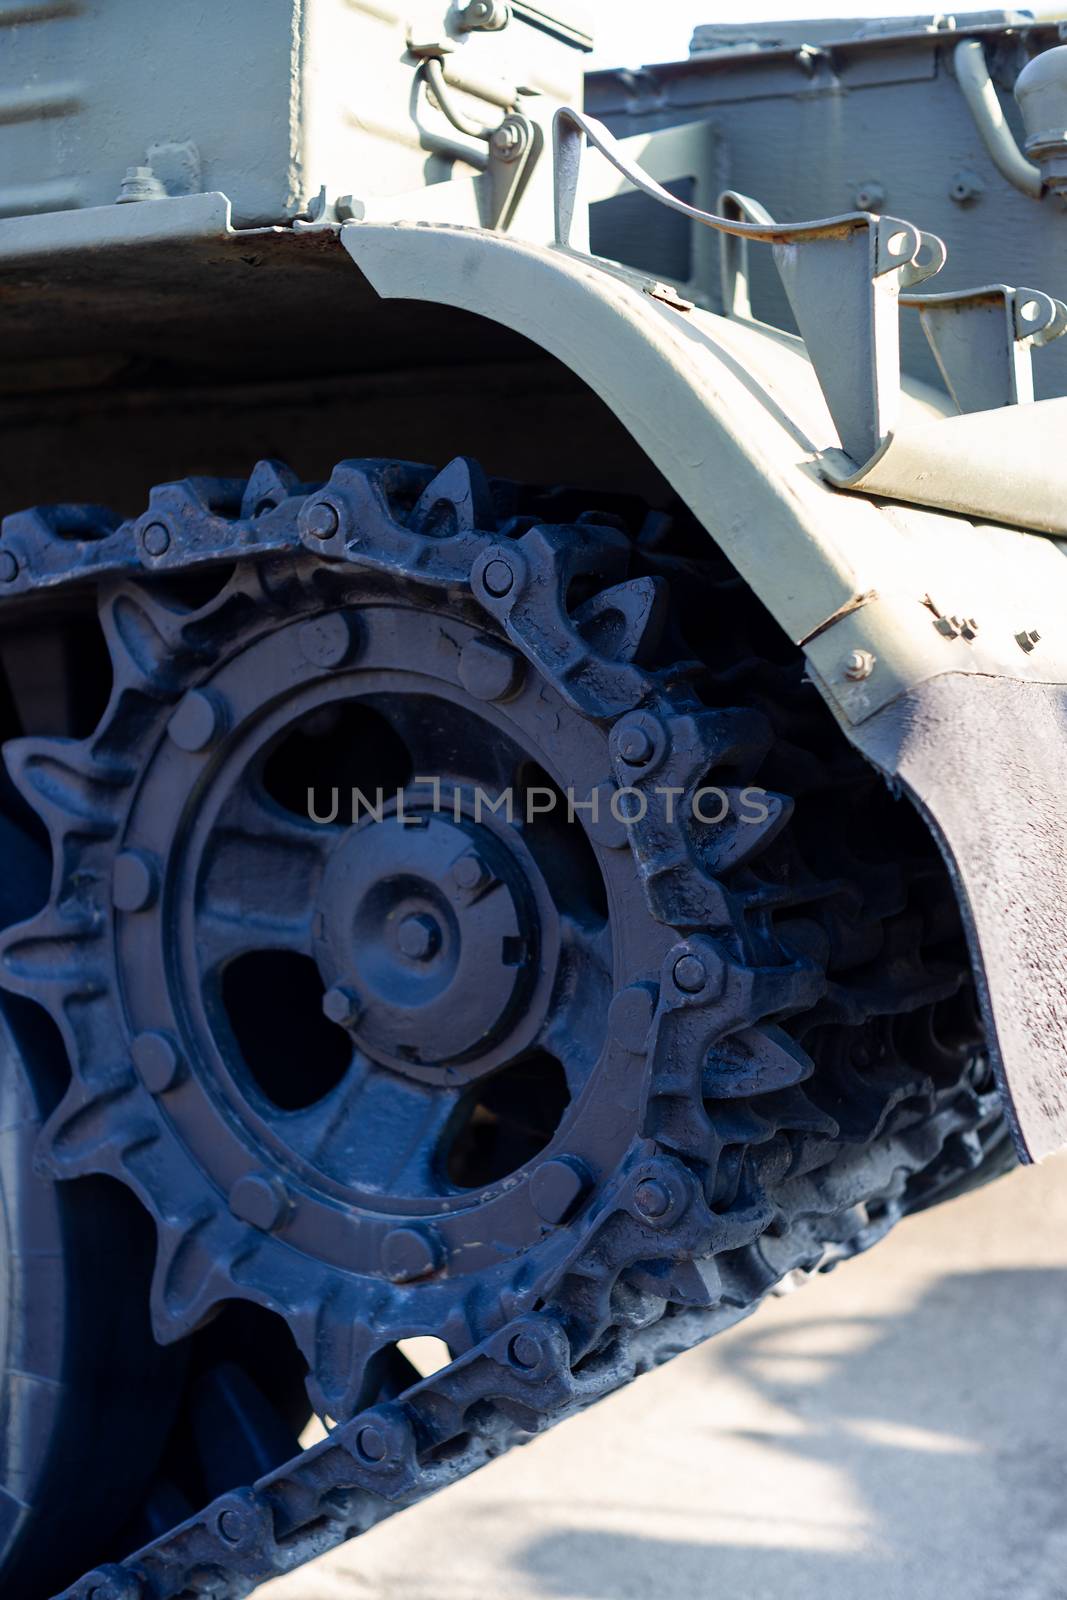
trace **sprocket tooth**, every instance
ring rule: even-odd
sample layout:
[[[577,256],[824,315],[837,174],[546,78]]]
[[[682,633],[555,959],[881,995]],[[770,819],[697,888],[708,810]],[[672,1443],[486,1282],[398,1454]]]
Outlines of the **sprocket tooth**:
[[[722,1292],[721,1276],[716,1262],[710,1258],[677,1260],[664,1259],[641,1262],[626,1271],[626,1280],[642,1293],[649,1294],[684,1309],[708,1310],[720,1300]]]
[[[662,638],[670,607],[670,590],[664,578],[646,576],[615,585],[596,594],[574,613],[574,623],[583,637],[600,655],[610,659],[640,664],[646,662],[655,652]]]
[[[745,1029],[717,1042],[709,1054],[704,1067],[703,1092],[707,1100],[729,1100],[774,1093],[794,1086],[811,1077],[815,1065],[804,1050],[781,1028],[768,1024],[761,1027]]]
[[[256,463],[245,486],[240,505],[240,516],[242,520],[251,519],[275,509],[287,499],[300,495],[305,489],[298,476],[289,466],[280,460],[264,459]]]
[[[309,1396],[319,1415],[328,1415],[341,1423],[379,1398],[378,1386],[387,1379],[392,1346],[384,1343],[372,1326],[374,1311],[343,1287],[321,1301],[315,1318],[308,1387]]]
[[[65,1179],[95,1173],[123,1178],[126,1152],[149,1139],[158,1137],[158,1129],[145,1118],[123,1123],[117,1109],[134,1087],[133,1073],[120,1065],[110,1075],[113,1084],[109,1090],[90,1089],[75,1080],[42,1129],[35,1158],[41,1170],[58,1179]]]
[[[217,1230],[218,1215],[211,1202],[204,1200],[180,1220],[157,1220],[157,1251],[150,1296],[151,1319],[155,1336],[161,1344],[173,1343],[195,1330],[217,1304],[233,1296],[233,1285],[220,1273],[218,1241],[212,1241],[210,1235]]]
[[[177,611],[164,605],[159,597],[150,595],[138,584],[126,583],[111,590],[101,602],[100,620],[112,663],[117,691],[136,689],[154,698],[164,698],[177,692],[181,685],[182,658],[188,659],[189,652],[182,636],[182,628],[188,614],[185,609]]]
[[[409,528],[418,533],[455,535],[479,530],[492,531],[497,526],[489,482],[479,463],[470,457],[456,457],[439,472],[422,491],[408,519]]]
[[[56,838],[75,825],[80,833],[104,839],[115,833],[115,793],[133,778],[130,768],[106,766],[95,760],[90,742],[49,738],[23,738],[8,742],[3,749],[4,762],[14,785]]]
[[[699,831],[706,832],[708,865],[718,876],[737,871],[762,855],[790,822],[794,809],[793,801],[787,796],[767,791],[724,786],[720,792],[729,808],[722,823],[710,823]]]
[[[30,921],[6,929],[0,936],[0,987],[46,1004],[58,1018],[66,1001],[74,998],[87,999],[107,991],[106,972],[94,970],[86,958],[95,947],[103,952],[103,919],[82,907],[75,916],[60,918],[49,908]]]

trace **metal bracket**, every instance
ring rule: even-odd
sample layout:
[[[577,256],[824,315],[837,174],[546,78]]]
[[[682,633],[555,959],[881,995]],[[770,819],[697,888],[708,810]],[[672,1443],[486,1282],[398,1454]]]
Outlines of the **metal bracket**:
[[[734,217],[705,212],[676,198],[632,162],[605,126],[566,106],[554,118],[556,245],[570,247],[585,138],[639,190],[660,203],[729,238],[771,244],[780,276],[845,452],[857,462],[869,460],[893,426],[900,389],[900,359],[896,301],[903,269],[909,268],[911,284],[937,270],[944,258],[943,246],[933,252],[935,265],[928,262],[932,239],[904,220],[861,212],[800,224],[778,224],[752,200],[730,195]],[[744,263],[736,250],[733,257],[735,299]],[[756,220],[739,221],[737,212]]]
[[[1067,305],[1043,292],[996,285],[965,292],[935,295],[901,295],[901,304],[919,311],[925,333],[949,392],[961,413],[971,413],[1035,401],[1031,350],[1046,345],[1067,331]]]

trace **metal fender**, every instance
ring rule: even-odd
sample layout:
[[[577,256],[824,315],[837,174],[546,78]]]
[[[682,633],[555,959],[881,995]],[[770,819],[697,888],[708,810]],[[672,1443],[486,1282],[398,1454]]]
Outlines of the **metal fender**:
[[[759,324],[728,320],[692,306],[664,285],[573,251],[449,225],[353,223],[340,230],[343,246],[379,295],[470,309],[530,339],[574,371],[608,405],[808,659],[811,675],[849,737],[893,784],[908,791],[935,832],[954,876],[972,943],[992,1049],[1022,1158],[1038,1160],[1067,1142],[1067,866],[1060,848],[1067,826],[1067,549],[1061,540],[1016,528],[843,492],[826,480],[825,459],[841,443],[801,341]],[[912,384],[902,397],[901,428],[912,440],[943,425],[948,406],[937,393]]]

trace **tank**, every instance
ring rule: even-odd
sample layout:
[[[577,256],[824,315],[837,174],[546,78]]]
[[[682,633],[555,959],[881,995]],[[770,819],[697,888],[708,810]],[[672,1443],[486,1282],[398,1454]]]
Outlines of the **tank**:
[[[1067,55],[1059,24],[1024,11],[697,28],[687,61],[586,74],[592,25],[569,0],[237,0],[224,7],[88,3],[0,6],[0,1276],[0,1574],[10,1600],[169,1600],[240,1596],[430,1495],[880,1239],[900,1220],[1067,1144],[1065,547]]]

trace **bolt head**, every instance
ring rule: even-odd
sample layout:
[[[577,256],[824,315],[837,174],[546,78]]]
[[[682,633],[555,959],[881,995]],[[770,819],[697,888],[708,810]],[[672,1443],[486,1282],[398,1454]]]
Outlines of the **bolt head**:
[[[229,1193],[229,1209],[234,1216],[264,1232],[274,1231],[286,1218],[291,1207],[290,1198],[283,1184],[277,1179],[261,1174],[246,1174],[236,1181]]]
[[[226,724],[226,709],[217,698],[208,692],[195,690],[187,693],[172,715],[168,727],[169,738],[178,748],[188,753],[201,753],[207,750],[221,734]]]
[[[327,501],[318,501],[309,508],[304,519],[304,525],[308,534],[313,538],[324,541],[330,539],[338,532],[340,525],[340,517],[336,507]]]
[[[397,934],[397,946],[403,955],[414,961],[427,961],[437,953],[441,943],[441,931],[435,920],[427,914],[416,914],[407,917],[401,922]]]
[[[328,1020],[342,1027],[350,1026],[357,1021],[362,1009],[358,995],[352,990],[343,986],[335,986],[325,993],[322,1004],[323,1012]]]
[[[141,537],[143,548],[150,557],[158,558],[164,555],[170,547],[171,539],[170,531],[164,523],[159,521],[153,521],[143,528]]]
[[[153,1094],[161,1094],[172,1088],[182,1075],[183,1063],[174,1042],[164,1033],[151,1031],[140,1034],[133,1039],[131,1046],[131,1055],[136,1069],[145,1087]]]
[[[5,584],[13,582],[17,578],[19,569],[17,560],[11,552],[4,551],[0,553],[0,582]]]
[[[451,877],[455,887],[465,894],[474,894],[489,883],[491,875],[483,861],[472,852],[459,857],[453,864],[451,870]]]
[[[680,957],[673,967],[673,979],[678,989],[687,994],[697,994],[704,988],[707,981],[707,971],[703,962],[694,954],[687,954]]]
[[[342,612],[331,612],[305,622],[300,628],[298,638],[302,656],[309,665],[327,670],[338,669],[351,658],[356,642],[354,619]]]
[[[873,671],[877,660],[872,653],[863,649],[857,649],[852,651],[846,660],[844,667],[844,675],[851,681],[861,681],[869,678]]]
[[[508,1348],[508,1356],[513,1365],[523,1371],[532,1371],[542,1362],[544,1352],[540,1343],[533,1334],[524,1332],[515,1335],[510,1342]]]
[[[501,598],[507,595],[514,586],[515,578],[514,572],[507,562],[499,558],[495,558],[487,563],[482,576],[482,583],[488,594],[496,598]]]
[[[576,1163],[565,1157],[544,1162],[534,1173],[530,1182],[530,1199],[539,1217],[548,1224],[555,1225],[560,1224],[571,1211],[587,1187],[586,1176]]]
[[[414,1281],[430,1274],[437,1265],[437,1253],[431,1239],[426,1233],[414,1228],[398,1228],[391,1231],[383,1241],[381,1259],[384,1272],[393,1283],[402,1284]]]
[[[620,991],[614,996],[610,1005],[608,1018],[611,1034],[625,1049],[635,1054],[644,1054],[655,1009],[655,999],[651,991],[642,984],[634,984]]]
[[[158,890],[158,874],[155,863],[148,856],[136,851],[124,851],[115,859],[112,871],[112,904],[116,910],[128,913],[136,913],[150,908],[155,901]]]
[[[523,677],[523,663],[520,657],[506,646],[486,638],[474,638],[465,645],[459,658],[458,673],[461,684],[475,698],[488,702],[503,700],[514,694],[520,685]]]

